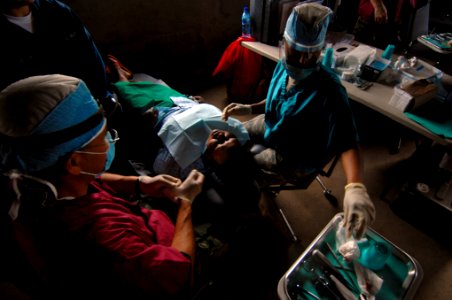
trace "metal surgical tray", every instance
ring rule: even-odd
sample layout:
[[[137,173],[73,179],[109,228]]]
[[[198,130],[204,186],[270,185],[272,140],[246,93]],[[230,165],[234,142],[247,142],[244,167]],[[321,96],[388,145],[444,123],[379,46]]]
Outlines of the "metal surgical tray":
[[[312,269],[313,267],[306,268],[306,266],[312,259],[312,253],[316,249],[323,253],[331,264],[335,266],[338,266],[334,253],[341,259],[340,255],[336,249],[336,245],[335,238],[337,226],[343,218],[343,213],[338,213],[333,218],[322,231],[308,247],[298,258],[280,280],[278,286],[278,296],[282,299],[286,300],[307,299],[332,299],[329,297],[321,296],[315,286],[315,275]],[[380,290],[376,296],[376,299],[411,299],[414,295],[423,277],[423,272],[421,267],[415,259],[372,229],[370,227],[366,234],[367,241],[383,242],[389,247],[391,254],[384,267],[381,270],[374,272],[384,280]],[[357,286],[356,276],[354,271],[345,271],[337,269],[352,286]],[[360,294],[354,293],[357,300]],[[334,252],[329,251],[329,245]]]

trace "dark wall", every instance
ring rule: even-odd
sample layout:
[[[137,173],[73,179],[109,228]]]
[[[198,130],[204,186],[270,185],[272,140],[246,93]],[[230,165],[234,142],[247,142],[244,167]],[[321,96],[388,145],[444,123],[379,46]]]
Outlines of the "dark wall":
[[[437,33],[444,32],[452,32],[452,1],[435,0],[431,0],[430,11],[430,21],[429,26],[430,31]]]
[[[62,0],[74,10],[85,23],[92,34],[103,55],[110,53],[116,56],[133,71],[147,73],[156,77],[161,78],[180,91],[186,93],[193,93],[212,84],[213,80],[211,74],[226,47],[241,34],[241,15],[243,7],[249,1],[237,0],[194,0],[190,1],[178,0],[111,0],[107,1],[93,0]]]

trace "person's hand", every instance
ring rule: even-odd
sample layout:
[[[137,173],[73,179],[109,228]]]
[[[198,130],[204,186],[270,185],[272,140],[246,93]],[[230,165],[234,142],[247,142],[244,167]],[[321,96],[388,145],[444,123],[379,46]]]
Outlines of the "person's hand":
[[[388,22],[388,15],[387,10],[384,4],[382,3],[381,5],[377,5],[374,9],[374,19],[377,24],[384,24]]]
[[[244,115],[251,114],[252,110],[251,105],[236,103],[230,103],[230,104],[226,106],[223,110],[222,115],[223,120],[227,120],[229,116],[234,115]]]
[[[348,239],[353,235],[358,240],[362,238],[368,226],[372,224],[375,219],[376,211],[373,203],[368,195],[366,187],[361,183],[350,183],[345,186],[345,191],[343,207],[344,207],[344,225]]]
[[[201,192],[205,176],[200,172],[196,170],[192,170],[189,175],[175,190],[175,194],[173,197],[181,199],[185,201],[193,202],[196,196]]]
[[[201,96],[197,95],[193,96],[189,96],[188,98],[196,102],[201,103],[205,103],[205,99]]]
[[[168,197],[168,195],[173,196],[177,187],[181,185],[182,181],[178,178],[168,175],[158,175],[153,177],[149,176],[140,176],[138,180],[139,180],[140,189],[143,194],[153,197]]]

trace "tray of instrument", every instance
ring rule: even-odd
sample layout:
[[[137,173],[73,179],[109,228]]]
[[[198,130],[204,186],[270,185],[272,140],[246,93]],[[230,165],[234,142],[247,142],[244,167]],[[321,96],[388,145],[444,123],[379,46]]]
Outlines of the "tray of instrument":
[[[347,263],[337,249],[336,242],[336,231],[344,215],[340,213],[335,216],[292,265],[279,281],[278,292],[280,299],[288,300],[307,299],[365,299],[362,295],[352,263]],[[383,243],[390,254],[384,264],[379,270],[374,272],[383,281],[374,299],[401,299],[405,300],[413,297],[423,278],[423,270],[419,263],[411,256],[371,228],[369,228],[364,239],[369,243]],[[327,279],[335,277],[340,280],[348,289],[352,293],[352,297],[345,297],[338,292],[334,282]]]
[[[423,44],[440,53],[444,54],[448,54],[452,53],[452,45],[449,44],[449,41],[452,40],[452,33],[448,32],[444,33],[441,33],[422,35],[417,38],[418,41]]]

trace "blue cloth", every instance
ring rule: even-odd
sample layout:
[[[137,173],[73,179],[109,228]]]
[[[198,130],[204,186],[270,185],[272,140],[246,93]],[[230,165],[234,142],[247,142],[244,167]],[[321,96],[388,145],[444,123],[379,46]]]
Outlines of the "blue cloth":
[[[305,52],[311,52],[320,51],[323,47],[329,22],[332,14],[331,9],[318,3],[303,3],[294,7],[286,23],[284,34],[284,38],[290,46],[298,51]]]
[[[433,100],[421,106],[417,109],[411,112],[405,112],[404,114],[409,118],[418,123],[429,130],[433,133],[443,138],[452,139],[452,106],[448,104]]]
[[[250,139],[248,133],[241,122],[234,118],[228,118],[227,122],[222,119],[222,114],[221,110],[211,104],[201,103],[188,108],[177,114],[172,114],[168,116],[158,132],[158,135],[162,140],[164,144],[181,168],[185,168],[200,158],[204,152],[208,138],[213,129],[218,129],[228,131],[235,135],[242,146]]]
[[[356,146],[358,142],[358,134],[346,92],[338,77],[330,68],[326,68],[320,64],[312,74],[286,91],[288,75],[281,61],[276,66],[267,96],[265,117],[266,129],[264,136],[266,143],[273,148],[285,158],[297,164],[299,169],[309,171],[322,169],[332,157],[346,150]]]
[[[33,173],[47,168],[56,164],[59,159],[68,154],[82,147],[91,141],[106,125],[105,117],[101,122],[93,127],[88,129],[80,135],[73,138],[68,141],[49,146],[43,142],[33,145],[31,149],[29,145],[20,146],[12,151],[7,147],[0,144],[0,156],[1,160],[0,167],[1,171],[8,171],[14,169],[26,174]],[[100,111],[98,103],[94,100],[85,84],[80,80],[78,86],[70,93],[63,98],[39,123],[28,135],[31,136],[37,136],[62,130],[81,123]],[[34,109],[39,110],[43,109],[37,101],[30,103],[28,100],[28,110]],[[48,88],[58,89],[58,83],[55,85],[48,85]],[[24,90],[29,86],[32,92],[35,87],[29,84],[24,86]],[[3,101],[10,100],[6,97]],[[43,80],[42,85],[47,84]],[[40,95],[38,90],[36,97]]]
[[[0,13],[0,35],[2,42],[0,49],[0,63],[2,67],[0,75],[0,90],[17,80],[36,75],[55,74],[64,74],[82,79],[88,86],[94,97],[101,100],[111,95],[108,89],[104,63],[95,44],[88,30],[81,21],[67,5],[55,0],[35,0],[32,10],[35,32],[31,33],[8,21],[4,15]]]
[[[195,169],[203,173],[207,172],[207,169],[202,160],[203,159],[198,159],[193,162],[184,168],[181,167],[176,161],[167,148],[163,147],[158,150],[157,155],[152,167],[154,171],[158,174],[166,174],[174,176],[183,180],[188,177],[188,176],[193,169]]]

